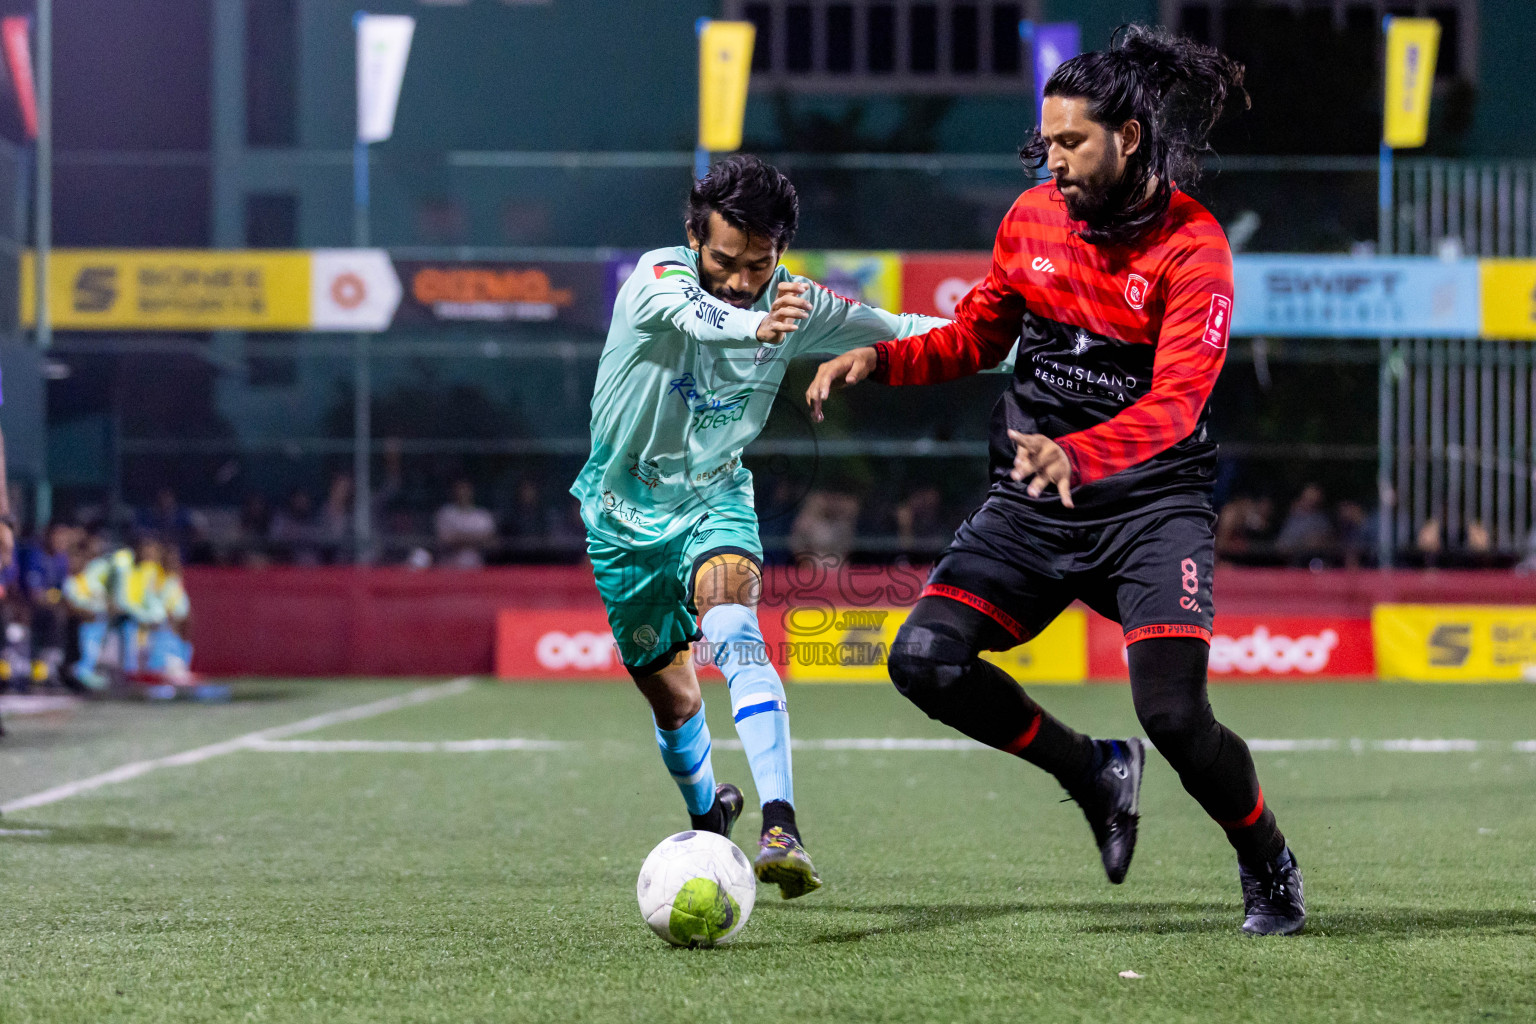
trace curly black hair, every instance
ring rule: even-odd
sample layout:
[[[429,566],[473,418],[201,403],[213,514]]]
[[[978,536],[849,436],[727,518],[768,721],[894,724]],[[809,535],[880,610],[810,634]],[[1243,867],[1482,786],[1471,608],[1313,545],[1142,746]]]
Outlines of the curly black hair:
[[[788,248],[796,232],[798,221],[798,199],[793,185],[783,174],[754,155],[736,154],[721,161],[693,185],[689,196],[686,224],[693,236],[702,242],[708,238],[710,212],[718,212],[727,223],[747,233],[771,240],[780,254]]]
[[[1199,181],[1201,156],[1211,151],[1207,139],[1230,97],[1240,97],[1246,110],[1249,98],[1243,86],[1244,67],[1214,49],[1160,29],[1128,24],[1117,29],[1107,50],[1081,54],[1062,63],[1047,81],[1043,96],[1080,97],[1088,100],[1090,117],[1115,130],[1134,118],[1142,127],[1142,141],[1113,193],[1119,210],[1104,223],[1088,225],[1078,233],[1090,243],[1112,245],[1132,241],[1164,218],[1175,184],[1186,190]],[[1019,152],[1025,165],[1037,169],[1046,163],[1048,146],[1038,129]],[[1156,185],[1148,196],[1147,185],[1155,177]]]

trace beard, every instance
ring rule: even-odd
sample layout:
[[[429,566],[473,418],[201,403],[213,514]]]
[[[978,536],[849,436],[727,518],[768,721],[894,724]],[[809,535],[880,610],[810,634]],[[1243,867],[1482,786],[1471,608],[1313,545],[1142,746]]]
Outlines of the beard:
[[[1128,209],[1131,189],[1136,184],[1128,166],[1124,174],[1117,178],[1109,167],[1101,167],[1093,172],[1077,178],[1055,178],[1059,192],[1066,186],[1076,186],[1076,196],[1068,196],[1063,190],[1062,195],[1069,217],[1095,228],[1106,226]]]
[[[739,291],[728,288],[708,274],[703,267],[701,258],[700,277],[705,290],[712,296],[728,304],[741,308],[751,308],[764,293],[772,280],[771,276],[755,294],[745,291]]]

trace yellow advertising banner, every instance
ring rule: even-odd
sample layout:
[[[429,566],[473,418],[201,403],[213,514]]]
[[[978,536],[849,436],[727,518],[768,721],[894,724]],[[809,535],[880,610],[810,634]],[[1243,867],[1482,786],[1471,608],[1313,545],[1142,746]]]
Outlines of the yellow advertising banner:
[[[792,609],[784,618],[789,631],[787,678],[796,683],[889,683],[887,664],[891,647],[911,608],[878,608],[832,609],[809,607]],[[1087,614],[1075,607],[1062,613],[1047,629],[1030,642],[1005,652],[986,652],[982,655],[1021,682],[1033,684],[1082,684],[1087,678]]]
[[[1408,605],[1385,604],[1374,607],[1372,617],[1373,642],[1378,675],[1383,680],[1417,682],[1512,682],[1536,680],[1536,606]]]
[[[311,255],[308,251],[124,250],[59,249],[49,253],[48,303],[54,328],[61,330],[305,330],[311,326]],[[21,320],[28,327],[36,322],[34,260],[29,252],[21,261]]]
[[[1435,19],[1391,17],[1387,24],[1387,63],[1383,138],[1387,146],[1394,148],[1410,148],[1423,146],[1427,139],[1429,109],[1441,27]]]
[[[1481,301],[1480,337],[1504,340],[1536,340],[1536,260],[1479,260]]]
[[[895,312],[902,312],[902,258],[900,253],[892,251],[792,251],[783,256],[782,264],[791,273],[809,278],[838,294],[862,303]]]
[[[709,20],[705,22],[699,33],[699,148],[710,152],[727,152],[740,149],[755,37],[755,25],[751,22]]]

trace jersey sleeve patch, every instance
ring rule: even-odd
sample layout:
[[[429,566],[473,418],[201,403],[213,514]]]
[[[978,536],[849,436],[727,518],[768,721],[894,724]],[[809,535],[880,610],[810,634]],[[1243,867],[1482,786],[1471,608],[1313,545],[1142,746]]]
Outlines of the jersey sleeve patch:
[[[1218,349],[1227,349],[1232,307],[1232,298],[1224,295],[1213,294],[1203,333],[1203,339],[1206,344]]]

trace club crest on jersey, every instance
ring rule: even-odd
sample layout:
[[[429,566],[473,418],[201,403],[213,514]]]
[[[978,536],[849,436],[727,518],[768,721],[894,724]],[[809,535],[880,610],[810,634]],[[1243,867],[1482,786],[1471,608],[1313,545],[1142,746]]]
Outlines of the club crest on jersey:
[[[1213,294],[1207,320],[1204,328],[1203,339],[1206,344],[1218,349],[1227,349],[1232,309],[1232,299],[1228,296]]]
[[[774,358],[777,353],[778,345],[763,344],[756,350],[753,360],[754,365],[760,366]]]
[[[1125,291],[1125,299],[1131,307],[1138,310],[1142,309],[1146,301],[1150,286],[1148,281],[1138,274],[1133,273],[1128,276]]]

